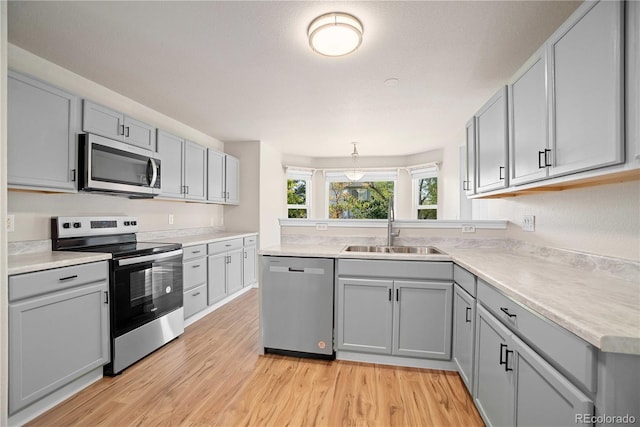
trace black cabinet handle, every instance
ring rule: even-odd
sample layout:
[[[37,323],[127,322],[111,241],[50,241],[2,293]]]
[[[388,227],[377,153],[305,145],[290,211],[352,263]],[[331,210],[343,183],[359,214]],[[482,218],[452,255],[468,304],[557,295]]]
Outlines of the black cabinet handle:
[[[201,292],[197,292],[191,295],[194,297],[195,297],[201,294],[199,293]]]
[[[201,267],[201,265],[193,265],[192,268],[197,268]]]
[[[505,353],[505,372],[513,371],[513,369],[511,368],[509,368],[509,354],[513,354],[515,352],[507,349]]]
[[[104,303],[107,304],[109,303],[109,300],[108,291],[104,291],[105,296],[105,300]]]
[[[471,323],[471,319],[470,319],[469,315],[471,311],[471,307],[466,307],[465,315],[465,319],[466,323]]]
[[[65,281],[75,279],[79,276],[77,275],[74,275],[70,276],[59,278],[59,281]]]
[[[467,191],[468,190],[467,185],[468,181],[464,180],[466,181],[463,181],[462,185],[462,189],[465,191]]]
[[[509,317],[516,317],[516,315],[515,314],[511,314],[508,310],[508,308],[502,307],[500,307],[500,310],[504,313]]]
[[[248,257],[248,252],[245,251],[244,254],[244,258],[247,259]]]
[[[399,289],[396,289],[396,301],[399,302]]]
[[[130,129],[128,125],[126,128],[125,126],[126,134],[125,132],[125,137],[129,137],[130,135]]]
[[[547,168],[546,167],[546,158],[545,151],[538,151],[538,163],[539,169]]]
[[[124,125],[122,125],[124,124],[120,125],[120,134],[123,135],[124,135]]]
[[[499,167],[499,179],[501,180],[505,179],[503,175],[503,170],[504,172],[505,167],[501,167],[503,166]]]
[[[503,360],[503,350],[507,348],[507,345],[501,343],[500,346],[499,363],[499,365],[502,365],[506,363],[506,360]]]
[[[392,301],[392,290],[390,287],[388,290],[388,297],[389,301]]]
[[[545,166],[548,167],[552,166],[549,160],[548,159],[548,154],[551,153],[551,149],[545,149],[544,152],[544,158]]]
[[[191,251],[192,254],[197,254],[201,252],[202,251],[199,250],[195,251]]]

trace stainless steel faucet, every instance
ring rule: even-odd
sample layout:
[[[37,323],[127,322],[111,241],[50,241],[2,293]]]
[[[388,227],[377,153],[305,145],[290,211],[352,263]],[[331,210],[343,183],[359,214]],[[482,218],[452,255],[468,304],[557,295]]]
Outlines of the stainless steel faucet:
[[[387,246],[393,246],[393,238],[399,236],[400,232],[399,230],[395,232],[393,231],[394,211],[393,205],[394,201],[393,196],[389,197],[388,212],[387,236]]]

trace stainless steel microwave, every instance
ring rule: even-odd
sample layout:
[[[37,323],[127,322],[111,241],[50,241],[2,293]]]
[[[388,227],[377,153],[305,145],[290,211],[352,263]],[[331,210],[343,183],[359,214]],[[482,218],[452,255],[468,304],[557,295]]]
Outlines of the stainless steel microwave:
[[[79,139],[79,189],[85,191],[109,193],[127,195],[131,197],[153,197],[161,193],[161,161],[158,153],[92,134],[80,134]]]

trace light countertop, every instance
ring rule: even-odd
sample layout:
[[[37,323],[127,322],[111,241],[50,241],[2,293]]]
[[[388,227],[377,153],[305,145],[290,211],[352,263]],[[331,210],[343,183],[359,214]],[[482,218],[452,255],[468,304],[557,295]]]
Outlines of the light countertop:
[[[47,252],[40,252],[12,255],[8,255],[8,275],[14,275],[49,269],[64,267],[111,259],[111,254],[103,253],[78,252],[58,251],[49,251]]]
[[[257,232],[219,232],[217,233],[192,235],[168,237],[150,240],[151,241],[166,243],[175,243],[180,244],[184,247],[192,246],[217,242],[234,238],[243,238],[257,235]]]
[[[504,249],[493,248],[469,249],[442,248],[449,256],[434,255],[382,254],[360,253],[356,255],[342,252],[346,245],[299,245],[292,244],[271,247],[261,250],[261,255],[375,259],[451,260],[466,269],[514,300],[561,326],[605,352],[616,352],[640,355],[640,280],[632,281],[617,278],[603,272],[591,272],[550,259],[522,254]]]

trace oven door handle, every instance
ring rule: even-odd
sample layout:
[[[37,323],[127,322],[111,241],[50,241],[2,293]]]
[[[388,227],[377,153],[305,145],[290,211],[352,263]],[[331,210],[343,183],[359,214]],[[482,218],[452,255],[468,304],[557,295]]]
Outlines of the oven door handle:
[[[183,253],[183,249],[179,249],[173,251],[157,254],[143,256],[137,257],[133,257],[120,260],[117,260],[117,264],[119,267],[133,265],[142,263],[155,261],[178,256]]]

